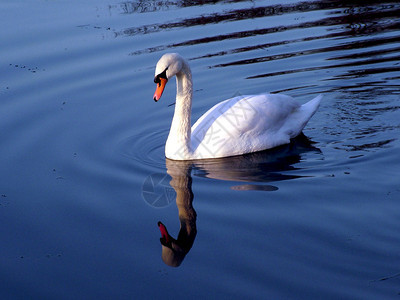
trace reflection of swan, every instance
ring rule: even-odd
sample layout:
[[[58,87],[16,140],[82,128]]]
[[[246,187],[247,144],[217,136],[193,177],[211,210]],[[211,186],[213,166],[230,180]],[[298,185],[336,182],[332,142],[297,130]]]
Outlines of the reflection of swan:
[[[162,259],[167,265],[175,267],[179,266],[191,248],[195,239],[197,233],[196,224],[196,213],[192,205],[193,197],[192,188],[191,190],[192,179],[190,175],[191,171],[191,165],[190,163],[167,160],[166,162],[168,174],[172,177],[170,184],[176,192],[176,203],[179,211],[180,229],[177,239],[174,239],[168,232],[165,225],[158,221],[158,225],[162,236],[160,240],[162,245]]]
[[[308,152],[320,153],[320,150],[312,145],[312,143],[304,134],[300,134],[299,136],[291,140],[290,144],[281,146],[277,148],[267,150],[249,154],[231,157],[205,160],[196,160],[192,161],[194,171],[194,175],[204,177],[228,181],[253,182],[265,183],[299,178],[304,176],[297,175],[292,172],[285,174],[284,172],[296,170],[295,164],[301,162],[301,155]],[[245,184],[238,186],[232,186],[232,189],[239,190],[244,190],[275,191],[277,187],[269,185],[264,185]]]
[[[252,154],[232,157],[207,160],[203,160],[181,161],[166,159],[167,172],[172,178],[170,184],[174,189],[176,193],[176,203],[179,211],[180,229],[177,240],[169,234],[165,225],[159,221],[158,224],[161,234],[162,258],[167,265],[176,267],[180,265],[193,244],[197,233],[196,222],[196,213],[192,205],[193,198],[191,170],[194,169],[196,175],[217,179],[247,182],[267,182],[292,179],[300,177],[295,175],[285,175],[280,173],[284,171],[295,170],[294,164],[299,162],[301,154],[307,152],[319,152],[320,150],[312,146],[310,141],[302,134],[286,146],[283,146],[278,149],[273,149]],[[250,190],[273,191],[278,188],[270,185],[249,184],[231,187],[236,190]]]
[[[300,105],[291,97],[279,94],[264,94],[248,96],[239,96],[220,102],[203,115],[191,128],[192,77],[189,65],[179,54],[164,54],[157,63],[154,82],[158,84],[154,97],[155,102],[159,100],[168,80],[176,75],[177,90],[175,111],[169,135],[166,143],[165,152],[166,157],[175,160],[184,160],[225,157],[256,152],[289,143],[291,139],[300,134],[306,124],[316,111],[322,97],[318,96],[304,105]]]

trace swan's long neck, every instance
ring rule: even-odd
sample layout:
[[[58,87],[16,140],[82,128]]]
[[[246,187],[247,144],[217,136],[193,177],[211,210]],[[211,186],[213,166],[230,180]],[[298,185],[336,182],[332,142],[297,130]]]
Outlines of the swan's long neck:
[[[190,147],[191,143],[191,115],[192,93],[192,77],[190,68],[185,61],[183,62],[183,66],[180,72],[176,74],[177,89],[175,111],[166,145],[165,152],[168,158],[180,160],[185,159],[191,159],[191,151]]]

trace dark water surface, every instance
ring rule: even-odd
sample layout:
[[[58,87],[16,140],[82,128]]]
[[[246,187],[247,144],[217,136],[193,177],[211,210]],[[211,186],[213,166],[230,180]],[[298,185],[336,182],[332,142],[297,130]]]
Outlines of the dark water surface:
[[[322,299],[398,299],[400,292],[400,17],[400,4],[396,1],[111,1],[20,1],[2,0],[0,4],[0,160],[0,298],[5,299],[172,299],[207,298]],[[253,155],[195,163],[175,163],[164,159],[164,145],[172,118],[175,86],[169,84],[160,103],[152,102],[154,66],[164,52],[178,52],[190,61],[194,80],[193,120],[216,103],[233,95],[283,91],[303,103],[319,94],[325,95],[321,107],[304,130],[304,136],[287,146]],[[159,220],[174,238],[175,255],[160,243]]]

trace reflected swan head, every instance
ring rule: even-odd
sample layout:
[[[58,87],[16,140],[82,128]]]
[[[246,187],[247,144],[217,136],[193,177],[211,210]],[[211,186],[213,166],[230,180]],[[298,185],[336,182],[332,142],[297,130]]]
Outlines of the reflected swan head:
[[[177,242],[174,238],[170,236],[164,224],[158,221],[158,225],[162,236],[160,240],[162,247],[162,259],[167,266],[176,267],[180,266],[186,255],[188,251],[185,251]]]

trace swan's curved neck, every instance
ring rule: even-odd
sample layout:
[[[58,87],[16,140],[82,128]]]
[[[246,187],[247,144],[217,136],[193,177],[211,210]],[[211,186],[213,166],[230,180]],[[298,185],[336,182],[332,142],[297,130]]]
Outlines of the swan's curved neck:
[[[191,120],[192,88],[192,76],[190,68],[187,63],[183,61],[181,71],[176,74],[177,91],[176,98],[175,111],[166,145],[165,152],[167,157],[173,159],[190,159],[191,155],[191,151],[190,147],[191,141]]]

